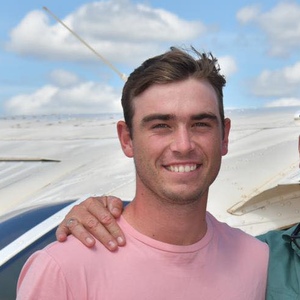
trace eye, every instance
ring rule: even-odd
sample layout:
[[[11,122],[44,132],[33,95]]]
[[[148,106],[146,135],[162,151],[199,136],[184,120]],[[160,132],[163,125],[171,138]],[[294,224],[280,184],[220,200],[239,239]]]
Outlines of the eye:
[[[160,124],[155,124],[151,127],[154,129],[160,129],[169,128],[169,125],[162,123],[158,123]]]
[[[210,127],[210,124],[207,122],[196,122],[198,123],[194,123],[193,126],[194,127]]]

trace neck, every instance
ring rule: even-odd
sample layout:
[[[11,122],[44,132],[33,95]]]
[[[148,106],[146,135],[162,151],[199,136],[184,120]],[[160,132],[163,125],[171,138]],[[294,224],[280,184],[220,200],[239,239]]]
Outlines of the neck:
[[[206,197],[194,203],[184,204],[172,204],[159,201],[153,201],[153,199],[147,199],[139,197],[136,197],[126,208],[123,215],[127,222],[132,225],[135,229],[152,238],[167,243],[177,245],[189,245],[195,243],[204,237],[207,229],[206,220]]]

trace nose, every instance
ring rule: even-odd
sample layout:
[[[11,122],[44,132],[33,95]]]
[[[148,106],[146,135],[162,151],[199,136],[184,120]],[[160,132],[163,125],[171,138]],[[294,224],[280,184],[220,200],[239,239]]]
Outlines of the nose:
[[[182,154],[186,154],[190,152],[195,149],[195,144],[193,140],[192,134],[185,128],[180,128],[174,132],[173,140],[170,147],[172,151],[177,152]]]

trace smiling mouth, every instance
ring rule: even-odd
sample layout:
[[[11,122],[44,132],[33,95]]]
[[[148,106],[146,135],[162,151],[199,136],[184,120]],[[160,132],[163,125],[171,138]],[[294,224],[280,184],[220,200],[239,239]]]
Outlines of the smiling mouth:
[[[195,164],[192,164],[188,165],[171,165],[166,167],[166,169],[172,172],[183,173],[191,172],[197,169],[198,166],[199,168],[199,165]]]

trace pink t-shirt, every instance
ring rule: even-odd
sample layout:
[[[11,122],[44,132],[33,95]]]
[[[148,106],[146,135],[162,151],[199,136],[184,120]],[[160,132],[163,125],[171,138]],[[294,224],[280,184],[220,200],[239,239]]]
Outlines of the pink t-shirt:
[[[64,243],[56,242],[39,251],[32,255],[23,268],[19,278],[17,299],[51,299],[55,300],[66,299],[90,300],[94,299],[157,300],[189,300],[198,299],[209,300],[213,299],[232,300],[252,300],[265,299],[268,258],[268,249],[267,245],[246,234],[223,223],[219,222],[207,212],[208,231],[202,240],[192,245],[186,246],[171,245],[154,240],[140,233],[133,228],[121,216],[119,223],[126,235],[127,245],[114,252],[109,252],[99,241],[93,249],[88,249],[72,236]]]

